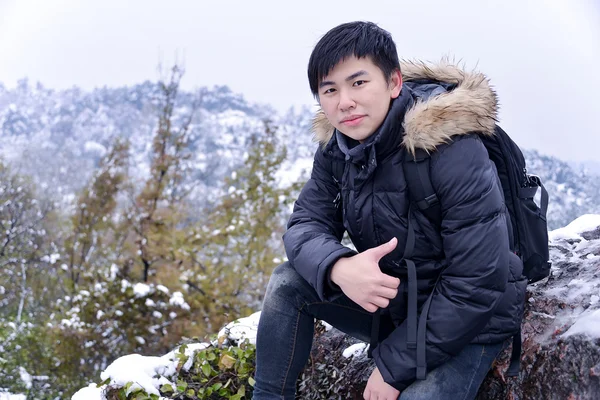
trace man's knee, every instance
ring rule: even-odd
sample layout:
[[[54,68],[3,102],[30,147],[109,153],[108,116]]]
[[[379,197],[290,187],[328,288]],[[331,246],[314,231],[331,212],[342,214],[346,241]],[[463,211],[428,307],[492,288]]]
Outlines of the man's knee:
[[[288,262],[285,262],[274,269],[269,281],[265,297],[265,302],[272,301],[276,299],[283,299],[288,300],[295,299],[300,300],[300,298],[311,297],[308,292],[314,289],[304,280]]]

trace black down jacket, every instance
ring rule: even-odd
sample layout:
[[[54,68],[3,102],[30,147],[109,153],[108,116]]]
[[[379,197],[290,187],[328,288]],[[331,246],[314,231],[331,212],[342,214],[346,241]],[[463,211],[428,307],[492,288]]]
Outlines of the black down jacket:
[[[401,391],[416,379],[416,349],[407,345],[407,276],[402,257],[407,235],[409,200],[402,165],[404,155],[403,146],[410,150],[421,148],[431,152],[431,180],[440,201],[443,219],[441,231],[435,228],[419,210],[410,213],[417,238],[412,259],[416,263],[418,311],[433,292],[425,333],[426,362],[428,371],[439,366],[469,343],[498,343],[514,335],[519,330],[523,310],[526,281],[522,276],[522,262],[509,248],[508,217],[497,173],[478,135],[493,135],[498,100],[485,77],[478,73],[468,73],[448,64],[429,66],[417,63],[404,63],[402,67],[404,83],[400,96],[394,100],[382,126],[362,144],[354,142],[333,128],[320,111],[315,118],[314,133],[322,145],[315,154],[312,174],[297,200],[284,237],[285,247],[290,263],[316,290],[325,301],[333,294],[328,283],[328,270],[341,257],[350,256],[356,253],[340,243],[345,229],[359,252],[378,246],[397,236],[399,243],[395,250],[380,261],[382,272],[401,278],[398,295],[384,312],[391,316],[397,328],[374,348],[373,357],[385,381]],[[334,163],[341,163],[341,195],[334,178]]]

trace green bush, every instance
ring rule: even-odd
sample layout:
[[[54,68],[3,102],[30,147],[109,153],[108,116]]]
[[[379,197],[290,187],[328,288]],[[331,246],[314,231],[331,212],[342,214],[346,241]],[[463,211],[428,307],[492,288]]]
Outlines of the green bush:
[[[246,340],[238,346],[211,346],[194,354],[193,364],[186,372],[183,368],[184,364],[188,361],[188,357],[185,353],[186,345],[182,345],[177,352],[178,364],[177,371],[179,371],[175,385],[166,384],[161,386],[160,390],[161,396],[169,399],[182,400],[211,400],[222,399],[239,400],[252,398],[254,383],[253,377],[255,369],[255,347]],[[130,382],[123,387],[117,388],[109,388],[106,395],[107,399],[114,400],[157,400],[159,396],[152,394],[148,394],[145,390],[138,388],[131,389],[134,382]],[[98,385],[110,384],[110,378]]]

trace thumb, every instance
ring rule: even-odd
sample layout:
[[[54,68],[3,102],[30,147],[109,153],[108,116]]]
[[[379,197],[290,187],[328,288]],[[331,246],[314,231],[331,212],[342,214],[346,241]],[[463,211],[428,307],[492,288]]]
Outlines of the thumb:
[[[378,261],[383,257],[391,252],[396,248],[397,244],[397,238],[394,236],[391,240],[381,245],[371,249],[370,253],[374,256],[377,261]]]

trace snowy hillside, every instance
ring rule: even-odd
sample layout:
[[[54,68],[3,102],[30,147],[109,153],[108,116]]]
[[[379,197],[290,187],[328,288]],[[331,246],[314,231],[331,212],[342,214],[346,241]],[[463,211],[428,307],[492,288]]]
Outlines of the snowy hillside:
[[[149,82],[129,87],[111,89],[103,88],[88,92],[75,88],[58,92],[38,85],[34,87],[22,80],[16,89],[7,90],[0,83],[0,157],[24,174],[32,175],[39,184],[59,200],[67,200],[86,183],[98,162],[117,137],[131,140],[131,175],[141,179],[148,173],[152,141],[158,122],[158,86]],[[201,88],[196,93],[180,92],[175,112],[175,125],[180,124],[191,114],[193,101],[200,99],[200,105],[191,122],[189,139],[192,156],[187,167],[192,170],[190,183],[199,185],[195,198],[200,201],[210,200],[205,197],[215,192],[206,189],[217,187],[229,172],[240,165],[251,137],[264,132],[263,119],[269,119],[279,126],[287,145],[297,146],[291,153],[294,158],[313,153],[314,143],[306,142],[311,149],[300,152],[296,142],[299,126],[304,130],[310,122],[291,111],[285,118],[279,117],[270,107],[246,103],[241,95],[234,94],[227,87]],[[284,126],[286,118],[292,125]]]

